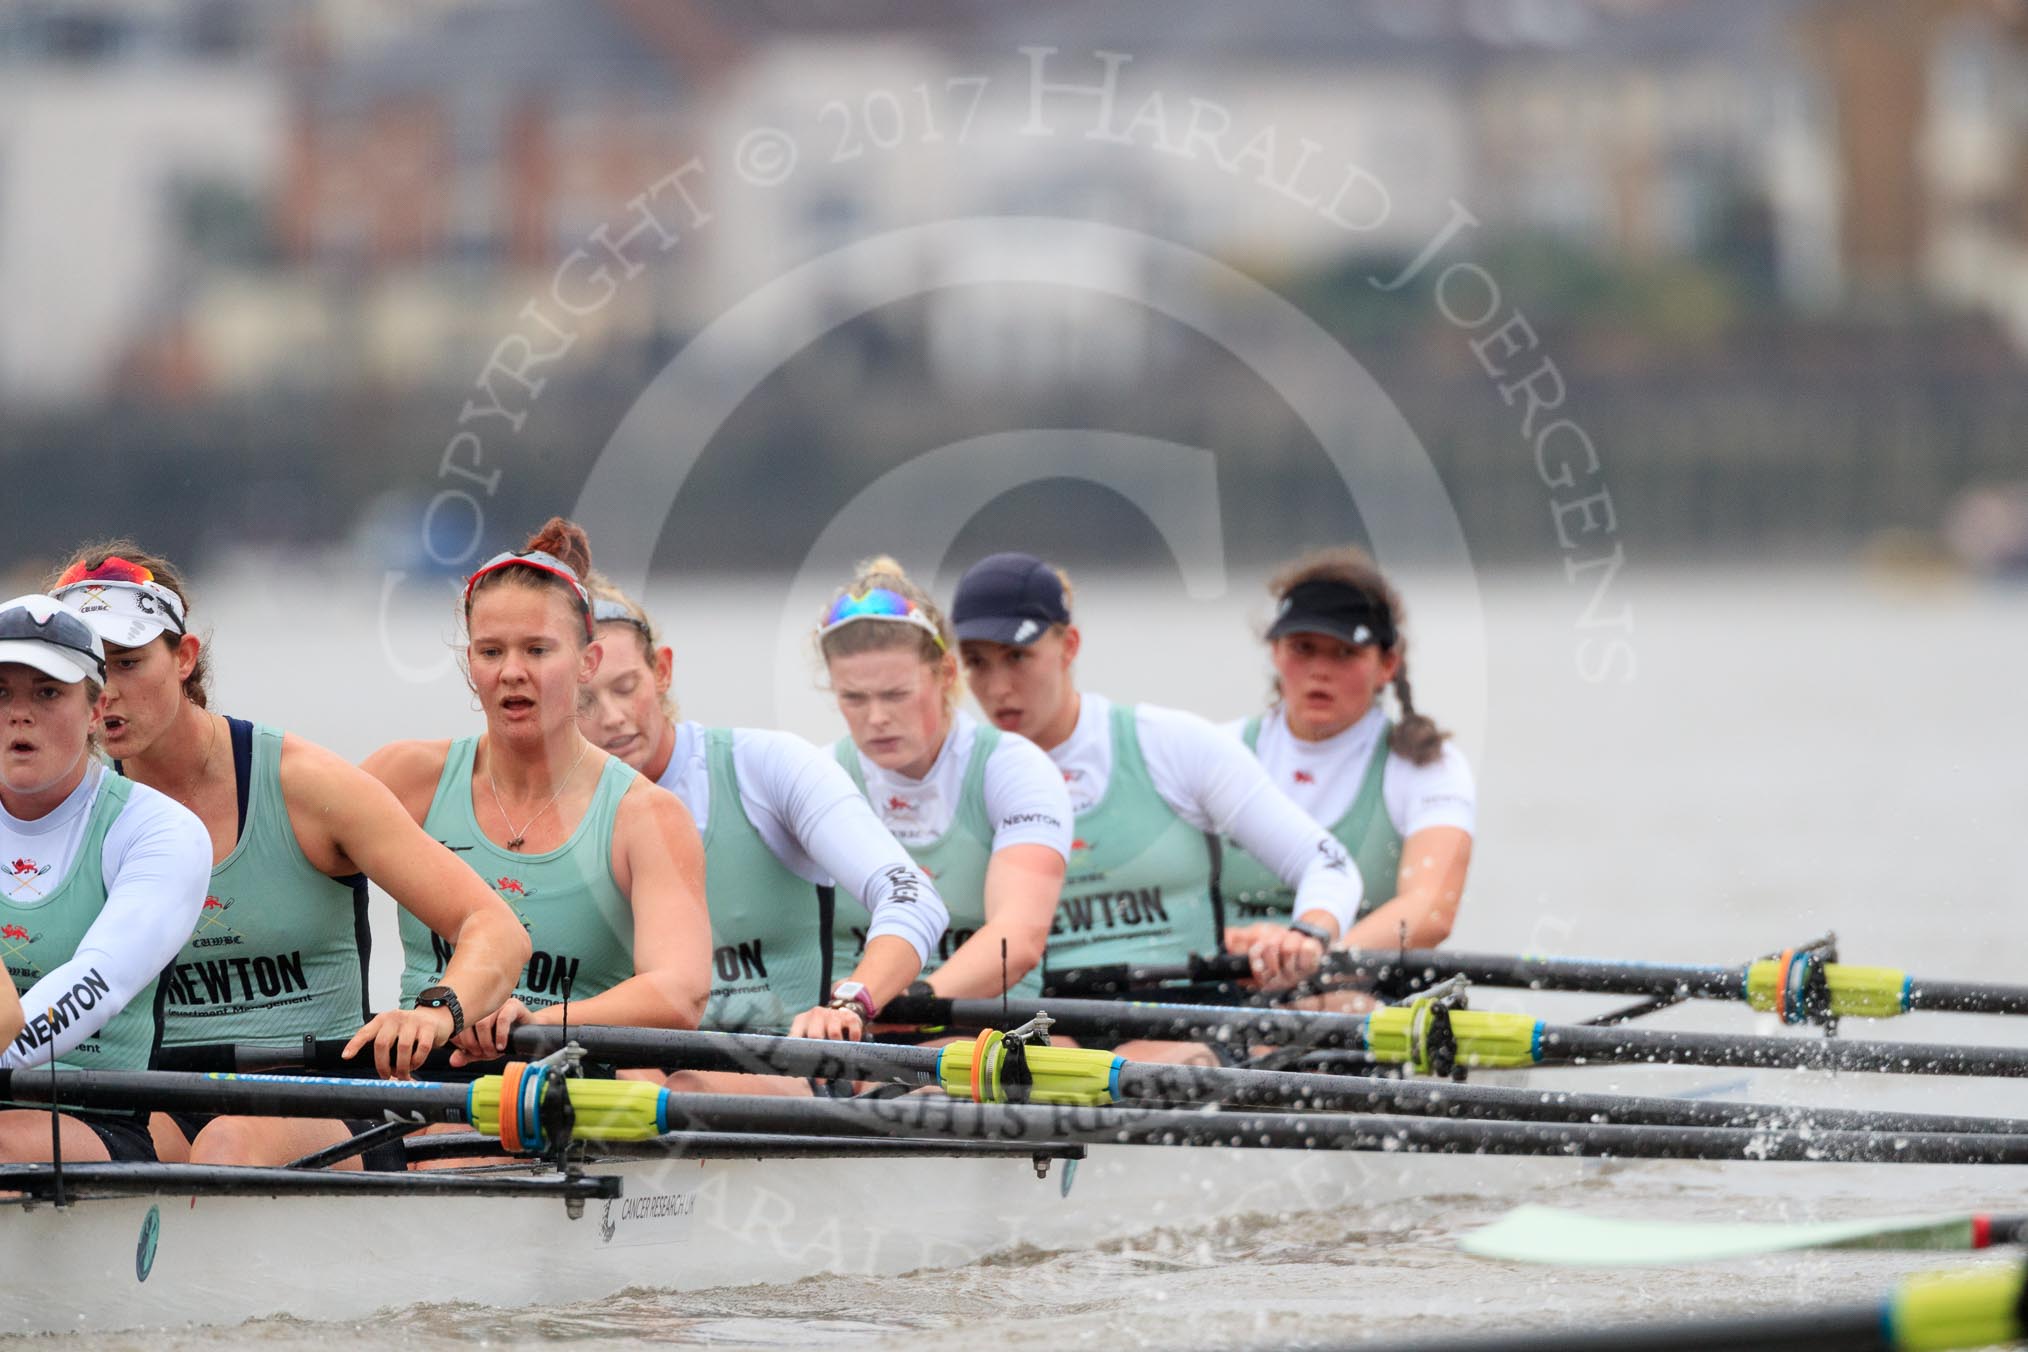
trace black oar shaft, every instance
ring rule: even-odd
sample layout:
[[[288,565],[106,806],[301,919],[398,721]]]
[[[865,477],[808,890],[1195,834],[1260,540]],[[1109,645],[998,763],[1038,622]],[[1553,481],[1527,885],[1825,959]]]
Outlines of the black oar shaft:
[[[2028,1014],[2028,988],[1977,983],[1921,980],[1917,979],[1909,990],[1909,1008],[1914,1011],[1956,1012],[2013,1015]]]
[[[1325,964],[1328,974],[1383,986],[1401,982],[1411,992],[1461,974],[1472,984],[1576,992],[1740,1001],[1746,996],[1747,967],[1635,963],[1599,959],[1468,954],[1443,950],[1410,950],[1405,952],[1351,951],[1332,953]],[[1911,982],[1907,1002],[1911,1011],[2028,1015],[2028,986],[1920,979]],[[1207,977],[1229,975],[1215,958],[1197,967]]]
[[[1815,1069],[1908,1074],[2011,1077],[2028,1076],[2028,1049],[1789,1037],[1708,1034],[1634,1028],[1543,1025],[1539,1061],[1549,1064],[1583,1061],[1601,1064],[1662,1063],[1734,1068]],[[1007,1001],[1004,1017],[1000,1001],[903,997],[882,1013],[896,1021],[940,1026],[995,1027],[1005,1019],[1022,1021],[1046,1011],[1059,1031],[1071,1036],[1105,1036],[1187,1041],[1200,1040],[1355,1049],[1365,1048],[1367,1023],[1363,1016],[1303,1011],[1058,999]]]
[[[1716,1067],[1835,1070],[1904,1074],[2009,1077],[2028,1076],[2028,1049],[1792,1037],[1763,1037],[1710,1034],[1687,1031],[1547,1025],[1540,1040],[1543,1063],[1583,1061],[1605,1064],[1660,1063]]]
[[[567,1038],[583,1047],[590,1058],[616,1065],[795,1076],[817,1079],[890,1079],[917,1084],[936,1083],[937,1049],[902,1045],[833,1041],[772,1035],[606,1027],[572,1027]],[[558,1051],[567,1040],[561,1027],[522,1025],[510,1034],[510,1050],[516,1058],[534,1059]]]
[[[888,1044],[864,1044],[764,1035],[603,1026],[560,1026],[523,1024],[509,1034],[510,1058],[530,1061],[554,1053],[568,1041],[577,1043],[592,1061],[625,1068],[654,1068],[802,1076],[819,1079],[895,1079],[918,1084],[935,1081],[936,1050]],[[345,1043],[339,1039],[273,1046],[225,1043],[170,1049],[162,1058],[164,1069],[221,1072],[270,1072],[297,1069],[330,1072],[353,1067],[338,1056]],[[433,1054],[419,1073],[424,1079],[448,1069],[448,1051]]]
[[[1470,984],[1590,993],[1717,999],[1744,999],[1746,974],[1743,966],[1648,964],[1598,959],[1475,954],[1442,950],[1408,950],[1404,952],[1350,950],[1331,953],[1325,962],[1328,974],[1383,985],[1404,980],[1410,990],[1424,988],[1462,974]]]
[[[955,999],[905,996],[891,1002],[881,1011],[883,1020],[936,1027],[983,1028],[1023,1022],[1045,1012],[1054,1022],[1054,1031],[1070,1036],[1125,1037],[1157,1040],[1292,1044],[1325,1048],[1363,1048],[1365,1023],[1361,1017],[1330,1013],[1245,1007],[1129,1003],[1054,997],[1041,1000]]]
[[[1674,999],[1745,1000],[1747,992],[1747,965],[1658,964],[1586,958],[1477,954],[1440,950],[1343,950],[1326,957],[1324,974],[1398,995],[1412,994],[1459,975],[1474,985]],[[1220,954],[1168,965],[1106,965],[1057,974],[1046,987],[1049,994],[1075,997],[1119,996],[1174,985],[1239,981],[1250,975],[1244,956]],[[1910,985],[1906,1006],[1912,1011],[2028,1015],[2028,986],[1915,978]]]
[[[465,1086],[414,1082],[244,1078],[217,1078],[200,1074],[169,1072],[61,1071],[37,1072],[0,1071],[0,1101],[66,1107],[120,1110],[190,1111],[263,1116],[377,1118],[385,1111],[419,1115],[429,1122],[466,1122],[468,1092]]]
[[[1119,1076],[1121,1098],[1144,1102],[1222,1103],[1237,1107],[1280,1107],[1470,1119],[1659,1126],[2006,1135],[2028,1133],[2028,1120],[1981,1116],[1911,1113],[1557,1091],[1333,1074],[1130,1063]]]
[[[804,1100],[725,1095],[676,1095],[669,1105],[669,1121],[689,1130],[919,1136],[1107,1144],[1677,1159],[1891,1163],[2028,1164],[2028,1136],[1756,1131],[1734,1129],[1459,1121],[1379,1116],[1102,1108],[1043,1105],[981,1105],[957,1100],[911,1096],[884,1100]]]
[[[1329,1064],[1312,1073],[1130,1063],[1119,1078],[1121,1098],[1141,1102],[1225,1103],[1243,1107],[1281,1107],[1477,1119],[1695,1127],[1736,1127],[2009,1135],[2028,1131],[2028,1121],[1986,1116],[1922,1114],[1617,1095],[1358,1075]],[[865,1044],[765,1035],[578,1026],[568,1032],[593,1058],[616,1066],[705,1070],[811,1078],[936,1083],[938,1050],[890,1044]],[[311,1070],[331,1066],[342,1043],[280,1048],[225,1044],[192,1050],[195,1063],[226,1068],[273,1070],[309,1062]],[[555,1026],[522,1026],[510,1037],[515,1056],[534,1059],[557,1050],[565,1037]],[[1361,1057],[1353,1071],[1367,1068],[1362,1053],[1330,1052],[1313,1058]]]
[[[1896,1345],[1886,1337],[1882,1310],[1876,1305],[1840,1307],[1809,1312],[1775,1312],[1709,1319],[1532,1332],[1505,1330],[1499,1333],[1399,1342],[1365,1340],[1337,1345],[1362,1352],[1891,1352]]]

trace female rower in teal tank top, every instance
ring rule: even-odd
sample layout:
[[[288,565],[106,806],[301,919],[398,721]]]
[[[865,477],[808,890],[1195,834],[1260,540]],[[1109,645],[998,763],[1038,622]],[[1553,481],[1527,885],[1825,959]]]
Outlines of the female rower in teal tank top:
[[[1070,804],[1061,776],[1038,749],[957,713],[959,670],[955,638],[941,612],[895,561],[884,556],[865,562],[827,610],[816,641],[847,732],[834,752],[887,826],[935,881],[951,915],[943,946],[922,969],[934,994],[947,998],[1035,997],[1041,993],[1041,964],[1062,889],[1070,841]],[[855,962],[866,947],[867,913],[842,898],[834,938],[839,963]],[[987,769],[996,755],[1008,760],[997,785],[1006,801],[987,804]],[[1003,734],[1019,743],[1001,749]]]
[[[365,763],[407,809],[502,897],[526,929],[533,951],[511,997],[454,1039],[453,1065],[499,1058],[515,1025],[575,1023],[690,1029],[699,1023],[709,988],[710,930],[704,900],[704,860],[696,829],[680,802],[586,740],[578,730],[577,706],[603,655],[593,636],[589,596],[580,579],[590,570],[589,544],[576,524],[555,517],[519,551],[497,556],[469,577],[462,602],[469,680],[486,718],[483,734],[463,739],[393,743]],[[447,952],[424,927],[403,920],[404,992],[422,992],[442,982]]]
[[[714,947],[712,995],[704,1018],[706,1028],[850,1040],[863,1034],[870,1014],[913,982],[926,955],[934,954],[947,918],[937,890],[890,835],[835,759],[797,736],[766,729],[711,727],[678,718],[671,695],[674,658],[643,609],[604,579],[594,577],[591,588],[603,657],[579,713],[585,735],[674,794],[689,808],[702,830]],[[755,1073],[683,1071],[669,1077],[669,1087],[687,1091],[809,1095],[809,1080]],[[830,934],[842,907],[874,917],[887,936],[873,940],[871,955],[834,953]]]
[[[528,945],[510,911],[445,849],[418,829],[383,785],[339,756],[290,733],[221,716],[210,708],[207,642],[189,631],[187,586],[173,565],[127,539],[84,546],[55,578],[54,593],[77,609],[106,642],[109,675],[103,707],[105,751],[126,777],[168,795],[195,813],[210,833],[211,881],[195,931],[163,974],[164,1047],[225,1043],[299,1044],[306,1037],[348,1040],[348,1056],[371,1049],[377,1073],[405,1077],[453,1033],[449,1009],[401,1006],[374,1016],[367,1004],[366,883],[381,885],[409,917],[460,945],[460,962],[446,977],[467,1018],[479,1018],[507,997]],[[161,1158],[213,1164],[283,1164],[353,1134],[338,1121],[157,1113],[152,1129]],[[391,1164],[399,1149],[371,1158],[375,1166]]]
[[[1328,826],[1356,861],[1367,888],[1358,917],[1341,942],[1351,948],[1433,947],[1448,937],[1462,896],[1471,857],[1476,793],[1462,755],[1429,717],[1416,711],[1408,676],[1405,612],[1400,596],[1368,556],[1350,547],[1313,552],[1280,569],[1268,583],[1278,609],[1266,633],[1275,674],[1275,702],[1266,714],[1233,727],[1283,790]],[[1228,850],[1228,895],[1238,919],[1256,921],[1234,931],[1238,943],[1273,942],[1288,924],[1289,894],[1284,884],[1234,844]],[[1382,698],[1391,686],[1401,717],[1390,719]]]
[[[1231,949],[1219,880],[1222,835],[1230,833],[1276,861],[1279,873],[1299,894],[1299,947],[1285,961],[1280,946],[1240,945],[1262,983],[1291,984],[1314,970],[1325,948],[1350,922],[1361,894],[1357,874],[1338,842],[1279,793],[1244,750],[1202,719],[1178,709],[1120,704],[1078,689],[1072,672],[1082,638],[1071,617],[1071,591],[1062,572],[1030,554],[991,555],[966,571],[953,601],[952,617],[968,679],[982,709],[1001,731],[1020,733],[1048,753],[1066,782],[1076,828],[1063,896],[1046,952],[1044,986],[1073,985],[1081,968],[1168,963]],[[1205,1061],[1209,1054],[1192,1044],[1135,1041],[1118,1049],[1132,1059]]]

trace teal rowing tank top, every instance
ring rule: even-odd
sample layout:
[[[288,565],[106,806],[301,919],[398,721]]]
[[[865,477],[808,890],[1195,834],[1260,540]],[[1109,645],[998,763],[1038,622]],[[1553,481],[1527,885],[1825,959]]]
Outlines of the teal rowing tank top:
[[[1341,818],[1328,829],[1355,861],[1364,890],[1358,915],[1364,916],[1394,896],[1404,840],[1384,810],[1383,784],[1393,723],[1384,721],[1357,794]],[[1232,907],[1235,919],[1286,921],[1292,918],[1294,890],[1235,843],[1227,841],[1223,894]],[[1241,736],[1250,750],[1257,752],[1262,720],[1257,715],[1247,720]]]
[[[993,850],[993,830],[984,799],[985,768],[1001,736],[999,729],[982,726],[977,729],[950,827],[936,840],[920,846],[903,845],[910,856],[934,884],[949,910],[950,923],[921,972],[926,978],[985,924],[984,888]],[[834,945],[834,966],[841,973],[852,971],[863,955],[872,918],[864,906],[847,894],[839,897]],[[834,753],[863,795],[868,793],[858,749],[847,735],[834,745]],[[1039,966],[1011,987],[1008,993],[1016,998],[1032,998],[1042,992]]]
[[[1107,791],[1099,803],[1076,816],[1074,841],[1062,898],[1047,947],[1045,982],[1081,967],[1121,963],[1140,965],[1180,963],[1193,954],[1215,954],[1223,949],[1223,919],[1217,878],[1219,842],[1185,822],[1160,796],[1144,763],[1132,706],[1114,705],[1109,713],[1113,760]]]
[[[471,786],[476,737],[452,742],[424,827],[468,864],[505,900],[529,934],[533,953],[513,994],[531,1009],[599,995],[634,975],[632,907],[613,879],[610,863],[618,803],[636,780],[636,772],[618,757],[608,758],[585,814],[567,842],[541,855],[509,851],[489,840],[479,828],[472,809]],[[398,916],[405,957],[401,1002],[408,1006],[422,989],[440,981],[454,947],[405,910]]]
[[[834,888],[819,888],[791,871],[778,859],[748,817],[739,791],[731,728],[702,729],[705,738],[709,804],[702,841],[706,859],[706,884],[714,947],[712,985],[702,1027],[713,1030],[785,1033],[796,1015],[830,998]]]
[[[367,1018],[365,975],[370,952],[364,877],[340,881],[317,870],[304,855],[291,825],[281,786],[282,731],[231,719],[236,766],[243,769],[246,792],[235,848],[214,870],[194,935],[164,973],[164,1045],[349,1037]]]
[[[0,898],[0,954],[19,994],[25,995],[44,974],[73,959],[82,940],[105,906],[109,890],[103,871],[104,839],[134,790],[134,783],[103,768],[92,769],[102,779],[69,871],[58,885],[41,897],[27,900]],[[129,1070],[148,1069],[162,1033],[160,981],[152,981],[97,1032],[55,1063],[65,1069]],[[111,986],[91,970],[50,1010],[25,1010],[29,1033],[55,1034],[79,1017],[88,1017]]]

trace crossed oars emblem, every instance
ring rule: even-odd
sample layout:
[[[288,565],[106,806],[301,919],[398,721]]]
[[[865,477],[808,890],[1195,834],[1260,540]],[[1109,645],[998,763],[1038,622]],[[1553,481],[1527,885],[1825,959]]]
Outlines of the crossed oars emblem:
[[[13,958],[22,952],[33,940],[33,936],[23,927],[16,923],[0,924],[0,961]]]
[[[24,858],[16,858],[10,867],[9,892],[18,896],[25,887],[31,896],[39,898],[45,895],[34,882],[50,871],[51,865],[47,864],[38,865],[31,860]]]

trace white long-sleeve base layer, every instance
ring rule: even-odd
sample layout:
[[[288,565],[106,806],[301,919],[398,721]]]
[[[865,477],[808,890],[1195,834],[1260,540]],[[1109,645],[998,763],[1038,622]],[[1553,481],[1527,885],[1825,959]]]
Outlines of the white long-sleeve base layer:
[[[100,859],[108,893],[103,907],[69,960],[42,975],[20,999],[30,1024],[0,1058],[0,1069],[39,1065],[63,1056],[95,1033],[124,1008],[173,961],[195,929],[210,880],[212,849],[208,833],[194,813],[148,786],[134,784],[126,804],[105,835]],[[61,805],[41,818],[23,821],[0,807],[0,860],[34,860],[42,891],[54,891],[76,860],[96,798],[113,771],[95,764]],[[86,980],[107,988],[90,1010],[66,1021],[53,1033],[45,1011],[58,1008]],[[17,903],[31,899],[23,889],[33,885],[10,869],[1,885]]]
[[[1197,829],[1230,837],[1295,890],[1295,915],[1318,909],[1332,915],[1343,933],[1356,917],[1364,889],[1356,866],[1334,837],[1281,792],[1243,743],[1196,714],[1142,703],[1135,707],[1135,725],[1143,757],[1157,794],[1177,815]],[[1102,696],[1081,691],[1078,721],[1071,735],[1048,753],[1064,776],[1074,809],[1082,813],[1103,799],[1112,774],[1111,702]]]
[[[932,883],[882,824],[841,765],[827,752],[790,733],[739,727],[732,732],[733,761],[744,812],[769,849],[787,869],[815,885],[842,885],[871,915],[868,940],[886,935],[903,938],[926,961],[949,924],[948,909]],[[658,782],[682,799],[702,833],[708,826],[711,802],[704,726],[691,720],[676,723],[676,740],[669,763]]]

